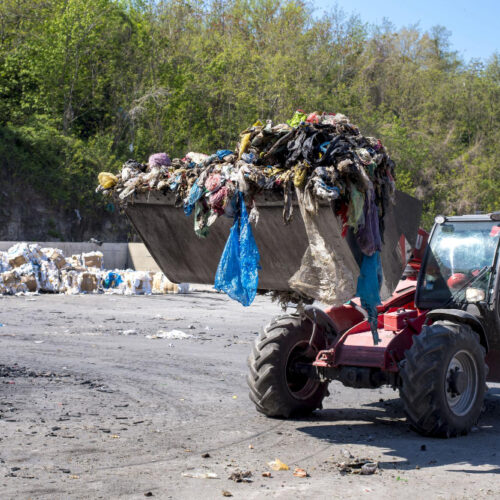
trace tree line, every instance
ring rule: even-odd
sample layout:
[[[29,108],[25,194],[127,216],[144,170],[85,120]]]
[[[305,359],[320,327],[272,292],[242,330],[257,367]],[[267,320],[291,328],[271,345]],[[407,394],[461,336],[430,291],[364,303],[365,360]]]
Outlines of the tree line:
[[[239,132],[258,118],[284,122],[297,109],[342,112],[361,128],[362,134],[380,137],[397,164],[397,187],[424,200],[424,224],[428,226],[438,212],[449,214],[500,209],[500,54],[494,53],[487,61],[465,60],[450,46],[447,29],[439,26],[425,32],[416,27],[397,29],[388,22],[371,26],[335,7],[328,12],[316,12],[306,2],[294,0],[4,0],[0,5],[0,151],[2,175],[30,184],[56,202],[97,218],[103,201],[93,193],[99,170],[116,171],[129,156],[144,161],[151,152],[163,151],[178,157],[189,151],[212,152],[217,149],[234,147]]]

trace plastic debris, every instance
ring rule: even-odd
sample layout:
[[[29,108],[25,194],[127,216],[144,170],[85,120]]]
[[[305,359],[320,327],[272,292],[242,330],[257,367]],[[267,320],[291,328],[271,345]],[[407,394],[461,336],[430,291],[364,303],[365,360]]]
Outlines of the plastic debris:
[[[161,339],[178,340],[185,339],[193,337],[192,335],[186,333],[179,330],[173,330],[169,331],[159,330],[156,334],[146,335],[146,338],[151,339]]]
[[[227,479],[232,480],[238,483],[242,482],[246,482],[248,483],[253,482],[252,475],[251,471],[244,471],[246,472],[238,471],[234,471]]]
[[[232,227],[216,273],[214,288],[223,291],[243,305],[248,306],[254,301],[258,284],[258,273],[260,257],[248,218],[243,195],[239,192],[238,201],[238,214]]]
[[[374,474],[378,467],[378,463],[376,462],[366,462],[361,468],[361,474],[366,475],[370,475]]]
[[[272,476],[271,472],[266,471],[268,472],[263,472],[262,475],[262,477],[269,478],[273,477]]]
[[[183,478],[184,477],[194,478],[199,479],[218,479],[218,475],[216,473],[212,472],[186,472],[182,473]]]
[[[299,468],[295,468],[293,474],[293,476],[297,477],[304,478],[308,477],[309,475],[305,469]]]
[[[277,459],[273,460],[275,461],[268,462],[268,465],[272,470],[277,471],[284,471],[289,470],[289,466],[284,463],[281,460]]]
[[[114,186],[118,183],[118,177],[111,173],[107,172],[103,172],[99,173],[98,178],[100,186],[104,189],[108,189],[113,187]]]
[[[378,467],[378,462],[373,461],[365,458],[366,459],[355,459],[349,462],[341,462],[337,464],[341,473],[350,473],[355,474],[370,475],[374,474]]]

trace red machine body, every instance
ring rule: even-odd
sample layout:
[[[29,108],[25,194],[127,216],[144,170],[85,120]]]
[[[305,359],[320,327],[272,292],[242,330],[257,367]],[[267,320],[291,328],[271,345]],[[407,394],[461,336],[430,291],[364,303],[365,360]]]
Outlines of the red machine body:
[[[415,310],[414,299],[416,286],[415,281],[404,280],[391,297],[378,307],[379,315],[378,321],[379,335],[381,341],[378,345],[374,345],[369,323],[365,321],[362,313],[352,305],[345,305],[328,309],[326,313],[345,330],[341,337],[333,347],[319,352],[314,365],[318,367],[331,368],[337,368],[341,366],[354,366],[378,368],[383,371],[398,372],[398,362],[404,359],[404,353],[412,344],[412,338],[415,333],[419,333],[426,318],[426,312]]]
[[[417,248],[413,250],[412,256],[407,265],[402,279],[393,294],[378,307],[378,331],[381,342],[375,346],[369,324],[362,313],[355,305],[359,305],[358,299],[354,299],[354,305],[345,304],[337,307],[330,307],[325,311],[339,328],[342,334],[336,343],[328,348],[319,352],[314,363],[316,367],[326,369],[338,369],[344,366],[373,368],[386,372],[398,373],[398,363],[405,358],[404,352],[411,347],[413,335],[420,332],[426,318],[426,311],[417,310],[414,303],[417,277],[429,236],[424,230],[419,230]]]

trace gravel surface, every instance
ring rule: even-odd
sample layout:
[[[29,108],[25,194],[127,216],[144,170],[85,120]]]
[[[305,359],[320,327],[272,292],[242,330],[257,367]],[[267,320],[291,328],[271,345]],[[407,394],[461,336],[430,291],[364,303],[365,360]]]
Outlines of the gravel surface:
[[[106,295],[68,296],[0,297],[0,499],[134,498],[211,499],[230,495],[242,499],[265,498],[455,498],[500,497],[500,389],[491,384],[480,425],[469,436],[448,440],[426,439],[407,429],[397,393],[390,389],[354,390],[332,382],[325,408],[307,419],[285,421],[265,418],[256,412],[246,393],[246,358],[256,334],[280,309],[265,297],[258,297],[253,305],[246,309],[221,294],[197,292],[186,295],[131,297]],[[366,458],[380,463],[374,475],[361,475],[340,470],[338,463],[353,463]],[[290,471],[271,471],[271,477],[261,475],[271,470],[266,463],[277,458],[290,466]],[[190,335],[187,339],[149,338],[174,329]],[[294,477],[295,467],[304,469],[309,477]],[[217,479],[195,477],[215,474]]]

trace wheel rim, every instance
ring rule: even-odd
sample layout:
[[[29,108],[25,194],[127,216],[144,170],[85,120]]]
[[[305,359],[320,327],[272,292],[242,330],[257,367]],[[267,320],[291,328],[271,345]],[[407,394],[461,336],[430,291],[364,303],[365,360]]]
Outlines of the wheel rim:
[[[477,397],[479,376],[477,364],[473,356],[468,351],[462,350],[456,353],[450,361],[446,372],[445,387],[447,402],[450,409],[456,416],[463,416],[467,414],[474,405]]]
[[[310,378],[306,375],[298,372],[295,367],[296,367],[297,363],[310,363],[313,359],[304,355],[308,349],[309,345],[309,341],[301,341],[296,343],[289,353],[286,365],[285,373],[287,386],[290,393],[293,397],[299,400],[303,400],[307,399],[315,393],[319,385],[318,381]]]

